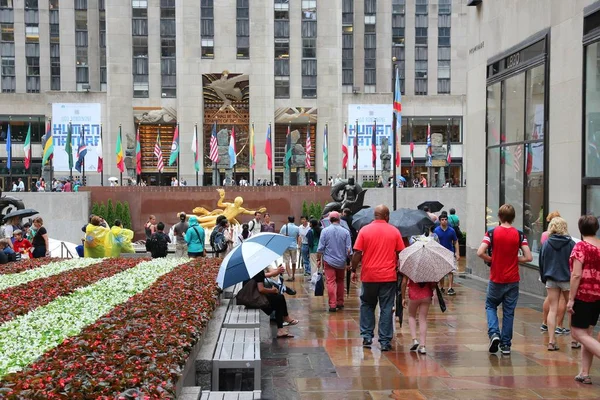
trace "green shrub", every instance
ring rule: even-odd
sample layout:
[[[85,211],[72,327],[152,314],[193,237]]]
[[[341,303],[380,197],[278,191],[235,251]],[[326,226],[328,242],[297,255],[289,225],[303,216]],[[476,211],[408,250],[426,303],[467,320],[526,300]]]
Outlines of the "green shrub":
[[[123,209],[123,205],[122,203],[118,201],[116,204],[115,209],[115,219],[119,219],[124,225],[123,216],[124,216]]]
[[[104,218],[108,225],[111,226],[114,222],[116,218],[115,217],[115,211],[113,207],[112,200],[108,198],[106,209],[106,217]]]
[[[132,229],[132,224],[130,210],[128,202],[124,202],[123,205],[123,215],[122,217],[123,227],[127,229]]]
[[[101,203],[98,209],[98,213],[96,215],[100,216],[101,217],[106,220],[106,216],[107,212],[106,205],[105,207],[104,203]]]

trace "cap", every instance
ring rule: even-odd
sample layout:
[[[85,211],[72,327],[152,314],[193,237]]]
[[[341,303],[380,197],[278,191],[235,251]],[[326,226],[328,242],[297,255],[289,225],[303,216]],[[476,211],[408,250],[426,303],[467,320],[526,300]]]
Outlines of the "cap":
[[[19,229],[17,229],[13,231],[13,236],[18,234],[22,234],[22,231]]]
[[[338,219],[339,221],[340,217],[340,213],[336,211],[331,211],[333,212],[330,212],[328,217],[329,217],[330,221],[333,218]]]

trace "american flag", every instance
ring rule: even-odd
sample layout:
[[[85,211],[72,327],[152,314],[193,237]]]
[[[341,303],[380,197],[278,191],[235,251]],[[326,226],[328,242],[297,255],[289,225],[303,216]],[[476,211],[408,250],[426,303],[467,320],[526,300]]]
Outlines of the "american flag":
[[[164,163],[160,139],[160,129],[158,132],[157,138],[154,149],[154,154],[157,158],[157,168],[160,173],[162,173],[164,168]]]
[[[347,126],[345,123],[343,132],[342,149],[343,156],[342,163],[342,167],[343,169],[347,169],[348,161],[348,135]]]
[[[310,131],[308,126],[307,125],[306,145],[305,144],[306,152],[305,163],[306,169],[310,171],[311,167],[311,162],[310,155],[312,151],[312,146],[310,138]]]
[[[523,153],[522,146],[518,145],[520,146],[515,146],[513,149],[513,165],[514,169],[517,174],[521,172],[521,166]]]
[[[217,137],[217,128],[216,121],[213,125],[211,134],[210,143],[210,147],[209,158],[212,162],[217,163],[219,160],[218,146]]]

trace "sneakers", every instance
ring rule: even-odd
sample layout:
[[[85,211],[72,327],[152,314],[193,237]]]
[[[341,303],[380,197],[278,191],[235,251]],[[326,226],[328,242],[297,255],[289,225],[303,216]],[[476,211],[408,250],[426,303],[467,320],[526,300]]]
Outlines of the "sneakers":
[[[509,355],[511,354],[511,350],[510,346],[506,345],[501,345],[500,348],[501,354],[504,355]]]
[[[415,352],[418,350],[419,346],[419,341],[417,339],[413,339],[413,345],[411,346],[410,351]]]
[[[364,338],[363,341],[363,345],[362,343],[363,347],[365,347],[370,348],[372,344],[372,339]]]
[[[493,334],[490,340],[489,349],[489,353],[496,353],[498,350],[500,342],[500,338],[498,334]]]
[[[557,327],[554,332],[555,334],[560,335],[563,333],[562,328],[558,327]]]
[[[443,288],[444,287],[440,288],[441,293],[444,294],[445,293],[445,289]]]
[[[384,344],[386,345],[381,345],[381,351],[383,352],[387,352],[391,351],[392,348],[390,344]]]
[[[567,335],[570,334],[571,330],[568,328],[562,328],[562,333],[563,335]]]
[[[426,354],[426,350],[425,346],[420,346],[418,350],[419,355],[420,354],[424,354],[422,355]]]
[[[449,296],[453,296],[457,294],[456,293],[453,288],[449,288],[447,293]]]
[[[338,310],[343,310],[344,309],[344,305],[338,305],[336,306]]]
[[[329,308],[329,312],[336,312],[337,310],[337,308]]]
[[[543,332],[547,332],[548,330],[548,326],[545,324],[541,324],[540,329]]]

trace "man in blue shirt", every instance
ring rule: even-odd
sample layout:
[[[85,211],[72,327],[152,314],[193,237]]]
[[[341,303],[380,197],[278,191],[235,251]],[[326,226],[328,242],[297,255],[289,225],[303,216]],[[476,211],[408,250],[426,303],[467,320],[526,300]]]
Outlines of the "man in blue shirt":
[[[283,256],[283,260],[286,270],[288,277],[287,281],[291,282],[295,280],[295,275],[297,259],[297,251],[299,244],[299,228],[294,224],[295,218],[294,216],[289,216],[287,224],[282,226],[279,233],[283,235],[288,236],[294,238],[294,241],[284,253]],[[291,273],[289,272],[291,267]]]
[[[459,248],[457,235],[453,228],[448,225],[448,214],[442,214],[439,218],[440,225],[434,231],[438,238],[440,244],[447,249],[451,251],[455,254],[455,258],[457,262],[460,258]],[[448,294],[450,296],[454,296],[455,292],[453,288],[453,274],[452,272],[448,274],[449,285]],[[444,291],[444,278],[441,279],[440,284],[442,292]]]
[[[324,266],[329,302],[329,311],[333,312],[344,308],[344,284],[345,272],[348,258],[352,252],[352,244],[349,230],[340,225],[340,216],[339,212],[334,211],[329,214],[329,218],[331,225],[322,230],[317,251],[317,261]]]

